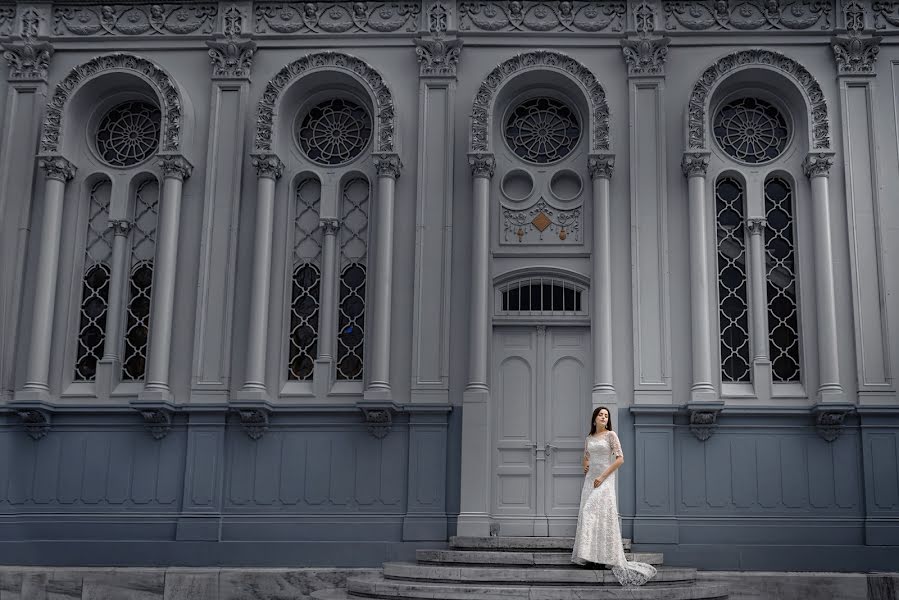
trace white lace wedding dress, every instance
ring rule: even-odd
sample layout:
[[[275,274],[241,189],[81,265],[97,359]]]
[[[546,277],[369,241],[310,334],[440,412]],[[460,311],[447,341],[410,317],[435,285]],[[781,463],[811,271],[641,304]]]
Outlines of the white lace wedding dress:
[[[612,430],[598,437],[588,436],[585,445],[585,451],[589,456],[589,467],[583,486],[572,558],[572,562],[583,565],[589,562],[611,565],[613,574],[623,586],[641,586],[656,574],[656,569],[650,564],[626,561],[622,542],[617,504],[617,471],[613,473],[597,488],[593,487],[593,481],[604,472],[617,456],[623,456],[619,439]]]

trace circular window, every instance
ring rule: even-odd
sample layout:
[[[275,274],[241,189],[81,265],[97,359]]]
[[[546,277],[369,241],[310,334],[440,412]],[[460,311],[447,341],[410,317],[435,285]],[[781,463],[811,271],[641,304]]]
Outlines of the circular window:
[[[331,99],[316,105],[297,121],[296,134],[300,147],[310,160],[326,165],[337,165],[344,164],[359,156],[370,140],[372,133],[372,120],[367,110],[354,102],[344,99]]]
[[[100,122],[96,135],[96,143],[99,154],[104,161],[115,167],[129,167],[142,162],[154,154],[158,148],[161,126],[161,112],[155,105],[144,101],[130,101],[118,105],[105,114]]]
[[[533,179],[528,173],[520,169],[516,169],[508,173],[503,179],[501,186],[502,191],[507,198],[516,201],[520,201],[526,199],[531,193],[533,189]]]
[[[518,105],[509,115],[505,127],[505,139],[511,150],[522,159],[539,164],[551,163],[566,157],[572,152],[580,137],[580,127],[576,113],[561,101],[546,96],[527,100]]]
[[[785,116],[773,104],[757,98],[743,98],[724,105],[717,113],[714,120],[714,136],[721,148],[732,158],[746,163],[757,164],[770,161],[781,155],[789,141],[789,130]]]

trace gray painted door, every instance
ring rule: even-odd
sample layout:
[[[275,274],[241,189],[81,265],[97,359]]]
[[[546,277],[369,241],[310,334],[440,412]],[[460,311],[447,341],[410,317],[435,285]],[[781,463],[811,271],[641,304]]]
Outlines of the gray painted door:
[[[494,331],[493,393],[494,398],[493,515],[499,524],[501,535],[545,536],[550,535],[573,535],[583,478],[580,460],[589,417],[591,387],[589,329],[580,327],[497,327]]]

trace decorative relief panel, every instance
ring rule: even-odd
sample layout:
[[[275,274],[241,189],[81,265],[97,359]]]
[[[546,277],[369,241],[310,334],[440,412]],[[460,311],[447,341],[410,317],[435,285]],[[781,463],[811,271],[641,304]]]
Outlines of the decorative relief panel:
[[[797,0],[793,1],[777,0],[690,0],[686,1],[663,1],[665,16],[665,29],[669,31],[719,31],[723,30],[744,31],[769,30],[826,30],[832,27],[831,15],[833,11],[832,2],[819,0]]]
[[[255,32],[262,34],[291,34],[295,33],[316,34],[336,34],[368,32],[379,33],[387,33],[401,31],[418,31],[421,8],[420,2],[264,2],[257,4],[255,11]]]
[[[218,10],[216,4],[210,3],[197,4],[193,3],[167,4],[107,4],[85,5],[74,7],[55,7],[53,13],[53,33],[58,36],[159,35],[209,34],[214,30]]]
[[[596,2],[574,1],[550,2],[525,0],[506,2],[462,2],[459,6],[459,30],[476,30],[489,32],[510,31],[547,32],[621,32],[624,28],[626,8],[626,2]]]
[[[502,244],[523,244],[581,245],[582,208],[561,209],[553,206],[541,198],[537,203],[527,209],[515,209],[502,206]]]
[[[8,6],[6,7],[0,7],[0,35],[7,36],[11,35],[15,28],[15,21],[16,11],[15,7]]]
[[[899,2],[895,1],[876,1],[871,5],[874,17],[875,28],[879,30],[895,28],[899,28]]]

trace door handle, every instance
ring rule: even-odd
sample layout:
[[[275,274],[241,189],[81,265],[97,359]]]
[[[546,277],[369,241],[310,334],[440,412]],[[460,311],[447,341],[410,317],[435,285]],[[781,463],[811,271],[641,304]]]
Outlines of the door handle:
[[[545,446],[544,450],[547,455],[551,453],[552,450],[557,450],[558,448],[559,447],[547,443]]]

